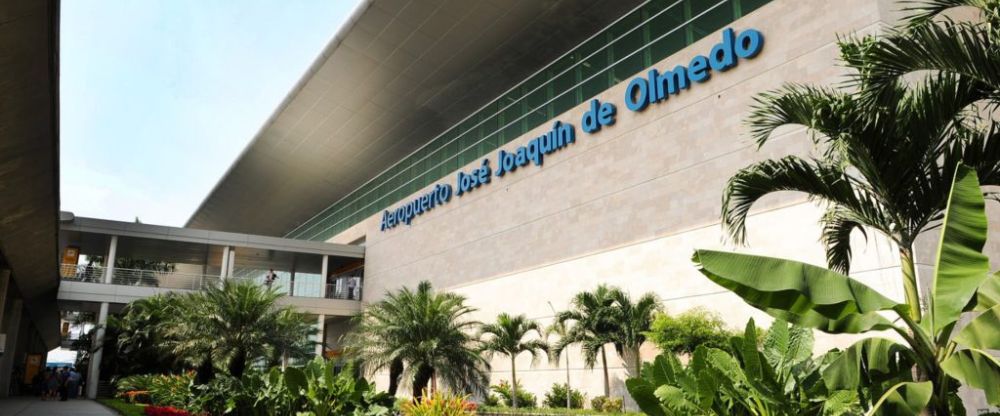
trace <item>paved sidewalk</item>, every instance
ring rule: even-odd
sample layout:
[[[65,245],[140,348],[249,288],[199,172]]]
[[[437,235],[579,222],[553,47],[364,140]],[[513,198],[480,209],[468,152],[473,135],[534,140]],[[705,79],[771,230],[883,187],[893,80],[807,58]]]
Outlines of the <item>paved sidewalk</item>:
[[[116,412],[94,401],[82,399],[76,399],[63,402],[59,401],[43,401],[35,397],[13,397],[0,399],[0,415],[9,416],[117,416]]]

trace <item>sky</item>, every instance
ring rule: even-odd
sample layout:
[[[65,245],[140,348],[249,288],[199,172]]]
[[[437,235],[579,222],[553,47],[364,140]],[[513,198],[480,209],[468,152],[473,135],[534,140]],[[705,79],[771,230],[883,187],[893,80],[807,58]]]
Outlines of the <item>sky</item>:
[[[60,94],[61,209],[82,216],[176,226],[184,224],[352,12],[359,0],[100,0],[65,0],[61,1]]]

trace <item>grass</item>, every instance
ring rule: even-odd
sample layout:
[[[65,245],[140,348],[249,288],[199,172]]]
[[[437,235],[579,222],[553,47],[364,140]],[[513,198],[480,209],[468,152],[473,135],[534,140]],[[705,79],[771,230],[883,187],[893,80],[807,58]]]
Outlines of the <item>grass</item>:
[[[481,414],[500,415],[579,415],[616,416],[640,416],[644,414],[637,412],[613,413],[607,413],[597,412],[587,409],[544,408],[515,409],[507,407],[494,407],[480,406],[477,412]]]
[[[127,403],[119,399],[114,399],[100,398],[96,400],[103,405],[112,409],[121,415],[126,416],[145,416],[144,410],[145,406],[141,405]]]

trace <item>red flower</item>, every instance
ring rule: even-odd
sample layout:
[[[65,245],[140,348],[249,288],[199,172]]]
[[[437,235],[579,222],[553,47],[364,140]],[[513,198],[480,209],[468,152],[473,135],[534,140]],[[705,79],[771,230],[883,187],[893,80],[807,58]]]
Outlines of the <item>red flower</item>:
[[[178,409],[173,407],[167,406],[147,406],[144,411],[146,416],[191,416],[190,413],[182,409]]]

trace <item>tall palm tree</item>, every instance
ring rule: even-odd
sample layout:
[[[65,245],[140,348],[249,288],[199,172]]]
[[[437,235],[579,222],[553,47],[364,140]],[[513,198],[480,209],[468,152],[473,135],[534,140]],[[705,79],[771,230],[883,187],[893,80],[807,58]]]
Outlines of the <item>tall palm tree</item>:
[[[497,318],[496,323],[481,325],[479,338],[487,337],[482,342],[481,350],[491,357],[495,352],[510,357],[511,363],[512,407],[518,408],[516,368],[516,357],[522,353],[527,352],[532,355],[533,361],[537,359],[539,354],[546,354],[550,348],[543,338],[543,333],[540,326],[536,321],[528,319],[524,314],[513,316],[502,312]],[[533,331],[539,338],[525,340]]]
[[[553,354],[557,356],[572,344],[580,344],[582,351],[586,368],[593,368],[596,363],[598,354],[600,354],[603,368],[604,396],[610,396],[610,381],[607,364],[607,356],[605,346],[613,341],[615,326],[613,319],[614,296],[612,292],[616,290],[604,285],[600,285],[592,292],[581,292],[575,295],[571,301],[571,310],[560,312],[556,315],[556,321],[565,324],[573,322],[565,334],[553,348]]]
[[[638,377],[641,367],[640,347],[646,342],[646,334],[650,331],[655,314],[662,309],[661,303],[656,295],[651,293],[644,294],[633,303],[629,294],[621,290],[613,289],[610,296],[613,300],[611,320],[615,325],[612,341],[617,353],[626,361],[631,361],[629,371],[633,373],[634,377]]]
[[[386,294],[385,299],[371,305],[355,319],[355,327],[345,339],[348,355],[360,359],[363,371],[369,375],[381,370],[390,370],[390,394],[394,394],[401,378],[412,383],[413,397],[420,397],[430,384],[433,391],[438,377],[453,388],[477,394],[485,394],[488,384],[488,362],[479,354],[476,340],[470,334],[480,325],[468,317],[475,309],[465,305],[465,297],[451,293],[435,293],[428,281],[422,281],[415,290],[405,288]]]
[[[860,90],[853,91],[797,85],[790,85],[759,96],[749,118],[752,137],[760,147],[766,144],[775,130],[785,125],[803,125],[809,130],[811,139],[824,150],[818,157],[789,156],[753,164],[740,170],[730,179],[724,192],[722,214],[724,226],[737,243],[745,242],[745,222],[752,205],[768,194],[783,191],[798,191],[826,204],[826,212],[821,221],[827,260],[832,269],[848,273],[851,257],[850,235],[854,230],[865,232],[864,226],[879,231],[897,244],[902,268],[904,293],[910,310],[909,318],[920,321],[920,300],[914,268],[913,244],[919,234],[938,226],[949,194],[951,176],[960,162],[974,166],[984,185],[1000,185],[1000,142],[995,123],[985,129],[969,106],[990,94],[981,84],[954,74],[940,72],[928,74],[912,83],[897,82],[883,87],[874,100],[868,90],[874,70],[869,56],[875,41],[869,38],[841,42],[841,56]]]
[[[905,25],[868,46],[867,58],[870,62],[868,78],[870,95],[876,96],[882,91],[901,81],[903,77],[923,71],[931,71],[959,76],[971,82],[978,83],[989,91],[985,100],[995,106],[1000,104],[1000,3],[995,0],[922,0],[908,4],[907,10],[912,13],[904,21]],[[971,8],[978,11],[977,21],[957,21],[942,17],[946,12],[960,7]]]
[[[561,340],[565,338],[569,332],[569,326],[567,322],[556,320],[545,329],[545,340],[552,345],[548,338],[554,335],[558,337]],[[563,351],[561,350],[558,351],[554,348],[550,348],[550,361],[557,366],[559,365],[559,359]],[[568,391],[570,388],[570,378],[569,357],[567,354],[566,361],[566,387]],[[571,408],[571,394],[567,393],[567,398],[566,409]]]
[[[308,360],[314,355],[316,342],[322,343],[323,339],[315,342],[309,340],[308,336],[301,336],[305,334],[315,334],[318,330],[313,326],[317,323],[314,318],[289,308],[281,308],[274,317],[276,326],[282,330],[270,331],[266,334],[265,343],[269,348],[269,365],[274,366],[279,364],[283,367],[287,366],[290,360]]]
[[[176,353],[188,357],[189,361],[200,367],[209,366],[213,362],[225,362],[228,373],[237,378],[242,376],[248,363],[255,360],[269,358],[274,349],[289,348],[289,339],[306,339],[317,330],[310,325],[302,325],[306,320],[305,315],[294,311],[289,307],[277,306],[276,301],[281,295],[274,290],[257,285],[251,282],[242,282],[229,279],[217,287],[211,287],[203,292],[187,295],[181,312],[168,326],[168,343]]]

